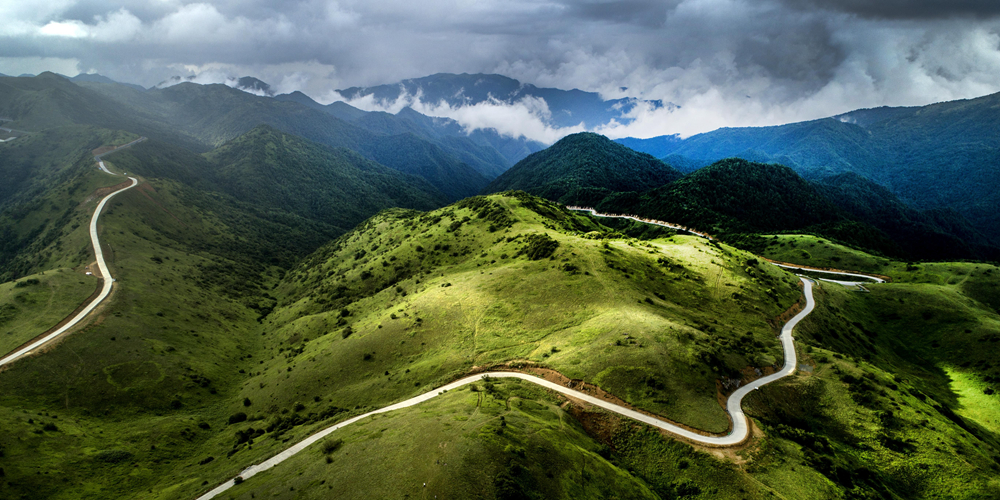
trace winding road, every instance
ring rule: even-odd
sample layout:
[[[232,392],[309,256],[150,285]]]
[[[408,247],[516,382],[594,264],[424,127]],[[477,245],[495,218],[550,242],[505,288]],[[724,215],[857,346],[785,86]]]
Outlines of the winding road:
[[[114,280],[107,266],[97,233],[97,226],[99,217],[104,207],[111,198],[122,192],[132,188],[138,184],[138,180],[132,176],[128,178],[133,182],[129,186],[106,195],[97,206],[90,221],[90,236],[103,284],[101,291],[97,297],[67,323],[53,332],[26,345],[21,347],[0,359],[0,368],[30,354],[35,350],[63,335],[79,323],[103,301],[107,298],[111,291]]]
[[[263,462],[249,466],[237,476],[201,496],[196,500],[209,500],[226,491],[240,482],[277,465],[298,453],[337,430],[371,416],[413,406],[433,398],[446,392],[486,378],[515,378],[536,384],[551,390],[658,428],[693,442],[714,447],[734,446],[742,443],[750,436],[750,428],[748,419],[742,410],[742,399],[753,390],[794,373],[797,366],[797,360],[792,333],[795,326],[814,310],[815,302],[812,291],[813,281],[800,277],[804,287],[806,307],[783,326],[780,335],[785,361],[784,365],[780,371],[753,381],[737,389],[727,400],[726,410],[731,417],[732,429],[727,435],[707,436],[640,412],[630,409],[528,374],[513,372],[490,372],[469,376],[410,399],[349,419],[318,431],[298,443]]]
[[[792,265],[773,262],[771,263],[784,269],[806,271],[813,273],[820,273],[844,276],[850,276],[872,280],[877,283],[885,283],[886,279],[876,276],[849,272],[824,270],[802,266]],[[862,281],[858,282],[821,278],[817,278],[824,281],[841,284],[847,286],[866,284],[872,281]]]
[[[629,215],[606,214],[597,212],[595,209],[587,207],[567,206],[567,210],[590,212],[592,216],[606,218],[615,218],[626,219],[635,221],[659,226],[677,230],[685,231],[695,235],[709,240],[713,240],[712,236],[686,227],[658,220],[641,218],[637,216]]]

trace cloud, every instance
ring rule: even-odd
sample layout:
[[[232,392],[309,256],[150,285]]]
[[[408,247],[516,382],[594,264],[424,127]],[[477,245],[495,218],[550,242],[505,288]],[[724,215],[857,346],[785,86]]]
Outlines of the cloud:
[[[36,75],[45,71],[49,71],[65,75],[75,75],[80,73],[80,64],[78,60],[74,59],[70,59],[39,57],[0,57],[0,73],[6,74],[12,76],[18,76],[22,74],[27,74]]]
[[[988,18],[1000,15],[1000,3],[993,0],[880,0],[876,1],[866,0],[781,0],[788,6],[803,10],[829,10],[853,14],[867,18],[890,19],[939,19],[957,17],[969,17]]]
[[[695,133],[717,126],[764,125],[836,115],[855,108],[885,105],[916,105],[948,99],[967,98],[999,91],[1000,3],[992,1],[863,0],[426,0],[418,3],[407,0],[118,0],[60,0],[29,6],[27,2],[4,2],[0,7],[0,56],[7,59],[75,61],[82,67],[121,80],[150,86],[176,75],[209,74],[203,78],[223,83],[227,77],[255,76],[272,84],[279,93],[300,90],[323,101],[334,98],[333,89],[381,84],[442,72],[497,72],[535,85],[600,92],[606,98],[656,99],[681,105],[679,110],[636,109],[630,123],[610,123],[601,128],[609,134]],[[547,127],[536,103],[507,108],[491,102],[472,109],[433,108],[438,104],[420,103],[440,113],[461,118],[468,125],[491,123],[524,136],[551,137],[560,132]]]
[[[443,100],[437,103],[424,101],[422,91],[411,95],[401,87],[402,92],[399,97],[393,100],[381,100],[370,94],[355,99],[347,100],[336,91],[326,97],[331,98],[320,102],[343,101],[352,106],[367,111],[380,111],[395,114],[407,107],[425,115],[452,119],[459,123],[467,133],[482,129],[492,129],[504,136],[519,138],[523,137],[545,143],[553,143],[566,135],[587,130],[582,124],[571,127],[555,127],[550,124],[551,112],[545,100],[537,97],[527,96],[510,103],[491,98],[474,104],[452,105]]]
[[[139,33],[142,27],[141,21],[125,9],[121,8],[117,11],[110,13],[106,16],[95,16],[93,24],[89,25],[79,20],[61,21],[51,21],[37,30],[41,36],[77,39],[88,38],[103,42],[122,42],[130,39]]]

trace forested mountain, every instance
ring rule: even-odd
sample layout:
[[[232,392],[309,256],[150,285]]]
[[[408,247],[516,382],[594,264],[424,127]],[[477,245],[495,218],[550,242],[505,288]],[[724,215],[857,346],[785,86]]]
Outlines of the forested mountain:
[[[835,205],[857,219],[883,230],[907,255],[935,259],[967,258],[971,256],[992,259],[1000,258],[1000,254],[983,234],[974,228],[966,218],[952,209],[943,209],[919,211],[906,205],[887,189],[854,173],[844,173],[811,183],[818,191]]]
[[[406,106],[395,115],[384,112],[365,112],[339,100],[327,105],[320,104],[300,92],[274,96],[278,100],[293,101],[326,113],[376,133],[392,135],[409,132],[434,142],[439,146],[451,150],[478,171],[490,179],[494,178],[531,153],[545,148],[543,144],[521,137],[502,136],[492,129],[480,129],[468,131],[453,119],[425,116]]]
[[[113,89],[125,94],[144,94],[144,92],[119,84],[98,84],[87,82],[74,83],[63,77],[52,73],[44,73],[36,77],[7,77],[0,79],[0,116],[11,119],[7,127],[29,131],[39,131],[67,125],[91,125],[108,129],[128,130],[132,133],[160,138],[193,149],[206,148],[197,138],[166,123],[154,111],[122,106],[114,96],[92,90],[93,87]]]
[[[570,204],[588,204],[599,200],[611,192],[640,191],[655,188],[680,177],[680,173],[662,162],[644,153],[639,153],[614,142],[599,134],[579,133],[565,137],[549,148],[531,155],[520,162],[491,183],[484,192],[489,193],[511,190],[523,190],[536,195]]]
[[[810,182],[788,167],[738,159],[727,159],[696,170],[681,179],[674,169],[671,177],[649,177],[649,172],[662,172],[661,162],[649,163],[650,157],[606,155],[621,145],[594,134],[576,134],[539,153],[533,154],[489,185],[486,192],[519,189],[563,203],[593,206],[604,212],[635,214],[686,225],[736,242],[743,241],[748,234],[797,231],[815,233],[877,253],[915,259],[1000,258],[996,245],[958,212],[945,210],[920,211],[907,206],[890,191],[856,174],[843,174]]]
[[[261,125],[204,155],[214,166],[213,182],[223,191],[241,200],[252,200],[260,205],[282,210],[331,225],[342,233],[383,208],[396,207],[424,210],[435,208],[447,203],[448,198],[419,176],[409,175],[367,159],[348,149],[332,149],[276,130],[266,125]]]
[[[466,135],[410,110],[390,115],[253,95],[224,86],[181,85],[147,92],[108,82],[78,82],[44,74],[34,79],[0,79],[0,114],[18,133],[0,152],[0,357],[51,328],[102,285],[94,275],[89,223],[101,199],[114,191],[95,226],[113,281],[113,293],[67,335],[0,369],[0,497],[191,500],[225,483],[232,498],[458,498],[647,499],[892,498],[994,498],[1000,457],[994,345],[1000,338],[998,267],[982,262],[914,263],[911,245],[935,252],[981,252],[984,239],[954,211],[911,209],[886,189],[850,172],[809,182],[788,167],[728,158],[683,177],[663,162],[594,134],[576,134],[525,158],[489,188],[543,191],[557,202],[516,190],[448,202],[487,178],[475,169],[526,144]],[[799,279],[761,258],[884,274],[895,280],[858,293],[835,283],[815,283],[816,308],[795,328],[800,370],[747,395],[742,404],[756,431],[738,455],[708,453],[637,422],[583,405],[523,380],[487,378],[444,392],[441,385],[496,368],[538,375],[707,433],[725,433],[732,423],[720,402],[733,387],[780,366],[785,352],[775,333],[804,300]],[[713,242],[661,228],[636,231],[560,206],[569,202],[669,219],[716,233]],[[331,426],[394,403],[425,395],[433,400],[351,422],[276,467],[232,478]],[[93,154],[133,142],[143,134],[149,139],[103,156],[105,171],[96,167]],[[836,243],[878,250],[874,256]]]
[[[491,177],[478,173],[477,169],[494,174],[507,168],[507,161],[489,146],[477,144],[467,139],[445,140],[423,137],[409,139],[414,148],[405,150],[392,146],[401,140],[396,133],[370,130],[344,121],[326,112],[292,100],[279,100],[258,96],[224,85],[203,85],[183,83],[165,88],[141,91],[114,83],[81,82],[79,86],[54,75],[47,79],[9,79],[11,84],[46,93],[37,105],[28,97],[12,92],[3,93],[9,103],[0,102],[0,113],[16,119],[12,124],[30,130],[77,122],[113,128],[124,127],[146,136],[202,152],[225,143],[261,124],[329,146],[350,149],[366,157],[409,172],[440,173],[427,179],[453,200],[477,193]]]
[[[500,75],[492,74],[452,74],[442,73],[425,77],[405,80],[398,83],[369,87],[354,87],[337,91],[348,100],[371,96],[380,101],[393,102],[403,95],[418,96],[425,102],[435,104],[442,102],[455,106],[494,101],[510,103],[526,98],[541,99],[551,113],[550,124],[559,127],[570,127],[582,124],[589,129],[608,124],[613,119],[621,123],[630,123],[631,119],[624,116],[638,103],[632,99],[603,100],[598,93],[576,90],[564,90],[552,88],[541,88]],[[653,107],[674,106],[658,101],[647,101]]]
[[[825,236],[868,251],[910,259],[956,259],[967,258],[1000,259],[1000,250],[955,211],[919,211],[905,205],[888,190],[855,174],[844,174],[811,182],[804,179],[791,169],[780,165],[755,163],[740,159],[726,159],[703,168],[661,188],[641,193],[623,193],[610,196],[596,205],[599,210],[621,213],[632,213],[682,224],[735,241],[743,238],[737,234],[785,232],[807,232]]]
[[[847,172],[855,173],[886,187],[904,202],[920,210],[952,209],[967,218],[977,230],[987,235],[993,242],[1000,241],[1000,194],[994,188],[1000,181],[1000,172],[994,166],[1000,158],[1000,130],[995,125],[1000,93],[980,98],[942,103],[921,107],[864,109],[825,119],[772,127],[726,128],[693,136],[682,141],[655,139],[629,142],[640,151],[653,151],[669,163],[695,165],[732,157],[785,164],[809,179],[817,179]]]
[[[868,224],[860,223],[838,208],[812,185],[787,167],[749,162],[741,159],[727,159],[706,167],[662,187],[641,193],[623,193],[610,196],[597,205],[597,210],[639,215],[686,225],[725,239],[747,234],[793,231],[817,232],[859,246],[883,253],[897,254],[901,251],[887,236]]]

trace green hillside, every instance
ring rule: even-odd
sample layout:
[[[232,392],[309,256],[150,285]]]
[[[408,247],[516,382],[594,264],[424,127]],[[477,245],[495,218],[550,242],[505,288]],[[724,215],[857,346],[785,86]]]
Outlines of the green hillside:
[[[686,176],[595,134],[577,134],[525,159],[485,189],[524,182],[530,189],[463,198],[478,172],[459,156],[489,152],[415,134],[388,136],[352,125],[297,100],[267,100],[221,86],[179,85],[147,95],[120,85],[41,78],[0,79],[0,107],[32,132],[0,149],[0,347],[13,348],[71,312],[95,287],[83,268],[93,262],[87,225],[100,198],[125,179],[96,169],[91,151],[147,135],[151,139],[105,157],[109,167],[142,180],[107,204],[97,229],[116,282],[111,296],[74,333],[0,371],[0,498],[191,500],[331,424],[425,393],[466,375],[488,369],[515,369],[542,376],[706,432],[723,433],[730,425],[722,403],[733,388],[782,365],[779,329],[803,301],[799,278],[764,260],[878,273],[892,280],[861,289],[825,282],[816,285],[817,308],[794,330],[799,371],[746,397],[743,408],[753,419],[753,439],[738,448],[707,449],[515,379],[484,380],[407,409],[363,419],[231,489],[219,498],[566,498],[877,499],[1000,498],[1000,365],[994,358],[1000,335],[1000,267],[983,262],[914,262],[917,251],[976,256],[991,241],[954,211],[911,209],[891,192],[853,174],[808,182],[788,167],[739,160],[723,160]],[[691,225],[722,237],[712,241],[634,222],[608,221],[565,209],[564,203],[594,204],[603,211],[632,212]],[[905,110],[860,116],[857,127],[908,116]]]
[[[446,198],[420,175],[408,175],[366,159],[350,150],[327,148],[262,125],[206,154],[207,161],[216,164],[213,180],[225,192],[239,199],[283,210],[331,225],[342,232],[350,229],[372,214],[386,207],[401,207],[425,210],[446,204]]]
[[[715,398],[714,379],[750,364],[769,365],[781,356],[770,320],[800,297],[794,279],[772,268],[748,266],[746,254],[685,237],[649,242],[621,239],[587,219],[526,195],[476,198],[430,213],[389,210],[314,255],[277,282],[281,272],[264,266],[259,281],[227,254],[229,231],[210,207],[188,207],[184,185],[163,179],[122,195],[106,216],[104,236],[116,250],[114,265],[121,287],[102,319],[43,356],[21,362],[0,374],[6,425],[0,435],[5,450],[3,496],[42,491],[48,496],[86,491],[85,497],[189,498],[244,466],[278,450],[326,422],[422,392],[477,365],[523,360],[550,366],[571,377],[589,380],[637,405],[707,429],[722,431],[728,423]],[[539,439],[555,443],[576,439],[595,462],[594,475],[621,474],[597,452],[601,445],[574,429]],[[61,472],[66,483],[39,483],[30,472],[40,467]],[[532,389],[524,395],[526,416],[552,399]],[[24,443],[14,436],[52,420],[58,414],[57,431],[43,431]],[[71,397],[66,400],[66,377],[80,370],[80,359],[91,360],[85,376],[73,379]],[[545,471],[526,459],[523,466],[539,481],[548,481]],[[563,474],[570,474],[580,452],[568,447]],[[252,427],[263,431],[250,447],[238,437]],[[512,440],[526,424],[518,414],[510,414]],[[248,422],[228,425],[231,414],[247,413]],[[509,444],[535,451],[519,439],[495,443],[503,449]],[[33,452],[58,445],[64,450],[59,456]],[[116,471],[125,466],[137,472],[124,482]],[[744,300],[729,299],[736,288]],[[526,287],[521,277],[534,276]]]
[[[755,163],[739,159],[728,159],[698,170],[668,185],[642,193],[619,193],[607,197],[595,207],[602,212],[630,213],[681,224],[754,248],[743,236],[762,232],[807,230],[889,255],[899,255],[902,251],[885,233],[865,223],[857,221],[836,206],[813,186],[789,168],[778,165]]]
[[[660,161],[648,155],[635,152],[600,135],[591,133],[578,133],[566,137],[544,150],[533,154],[521,161],[491,183],[483,192],[492,193],[507,190],[523,190],[539,196],[569,204],[592,204],[612,192],[649,190],[661,186],[681,176],[678,172]]]
[[[904,202],[919,210],[952,209],[970,220],[975,228],[995,242],[1000,238],[996,187],[998,179],[995,166],[1000,150],[1000,135],[995,125],[996,108],[1000,102],[1000,93],[977,98],[938,103],[921,107],[862,109],[825,119],[768,127],[723,128],[665,144],[654,139],[629,142],[635,147],[669,157],[668,162],[683,165],[707,164],[730,157],[785,164],[811,180],[849,172],[857,174],[888,188]]]
[[[48,330],[68,316],[96,290],[99,281],[94,277],[85,275],[84,267],[76,269],[63,268],[24,277],[18,280],[0,284],[0,355],[4,355],[12,351],[24,343]]]
[[[973,257],[990,260],[1000,260],[1000,251],[990,244],[990,240],[979,231],[964,217],[953,210],[918,211],[904,204],[889,190],[856,174],[846,173],[813,182],[813,186],[825,197],[854,218],[882,230],[910,256],[925,259],[956,259]]]
[[[257,96],[223,85],[203,85],[184,83],[162,89],[142,92],[116,84],[82,84],[122,107],[151,116],[196,138],[204,145],[217,147],[246,133],[262,124],[293,135],[334,148],[345,148],[403,172],[424,175],[426,180],[448,196],[451,201],[477,193],[488,181],[476,169],[489,172],[506,168],[505,160],[497,154],[490,155],[472,143],[450,141],[444,142],[428,137],[398,135],[401,131],[394,128],[372,126],[368,128],[347,122],[321,109],[302,104],[301,99],[281,100]],[[392,124],[409,123],[387,115]],[[422,130],[414,125],[413,130]]]
[[[232,258],[263,254],[249,249],[239,252],[228,242],[266,244],[266,240],[242,239],[232,217],[216,213],[175,180],[154,180],[118,197],[102,223],[121,288],[100,319],[45,354],[0,372],[0,436],[3,497],[192,498],[327,424],[428,390],[473,368],[512,362],[545,367],[604,389],[629,403],[701,429],[720,431],[726,427],[714,384],[752,365],[763,369],[780,361],[775,319],[801,296],[794,278],[737,249],[682,235],[648,241],[629,239],[547,201],[517,193],[474,198],[431,212],[392,210],[381,213],[287,271],[264,265],[253,271]],[[984,346],[1000,331],[991,276],[1000,269],[974,264],[912,266],[868,257],[877,266],[889,266],[896,281],[860,295],[836,285],[821,285],[818,311],[799,327],[800,359],[811,368],[748,399],[747,407],[766,433],[742,454],[742,466],[597,411],[575,407],[532,386],[508,381],[466,389],[419,407],[357,424],[276,469],[257,476],[231,491],[238,498],[297,491],[308,497],[382,497],[388,480],[412,493],[461,491],[471,497],[494,498],[520,493],[555,498],[602,497],[612,490],[633,498],[668,498],[696,494],[725,498],[768,498],[773,491],[803,499],[848,496],[928,497],[962,491],[968,499],[995,494],[991,469],[999,450],[993,425],[998,401],[983,394],[998,374]],[[335,479],[369,485],[368,467],[379,467],[386,481],[354,490]],[[39,470],[61,475],[66,481],[45,481]]]
[[[373,159],[385,165],[405,173],[421,177],[444,193],[449,202],[477,194],[487,185],[489,180],[469,165],[460,161],[446,150],[434,144],[424,140],[410,133],[381,138],[365,148]]]

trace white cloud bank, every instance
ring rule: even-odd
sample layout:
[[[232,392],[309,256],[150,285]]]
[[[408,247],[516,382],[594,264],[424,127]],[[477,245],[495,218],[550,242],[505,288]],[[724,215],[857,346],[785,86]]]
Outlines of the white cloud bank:
[[[646,137],[678,133],[686,136],[724,126],[762,126],[832,116],[860,107],[913,105],[980,96],[1000,90],[1000,9],[987,2],[876,2],[796,0],[490,0],[425,0],[418,3],[402,0],[115,0],[51,0],[43,2],[0,1],[0,73],[38,72],[44,68],[71,75],[70,66],[95,71],[118,80],[150,86],[178,74],[214,73],[211,80],[223,84],[228,76],[256,76],[281,92],[300,90],[311,96],[328,96],[331,89],[380,84],[442,72],[498,73],[541,86],[599,92],[608,98],[630,97],[676,103],[680,109],[637,107],[624,119],[596,129],[608,135]],[[579,128],[551,128],[542,103],[527,101],[508,104],[490,101],[466,108],[417,101],[411,103],[425,112],[456,119],[468,128],[486,127],[547,142]],[[391,109],[400,103],[370,104],[368,109]],[[52,61],[52,67],[40,68],[40,61]]]

